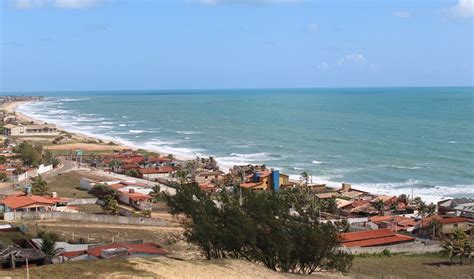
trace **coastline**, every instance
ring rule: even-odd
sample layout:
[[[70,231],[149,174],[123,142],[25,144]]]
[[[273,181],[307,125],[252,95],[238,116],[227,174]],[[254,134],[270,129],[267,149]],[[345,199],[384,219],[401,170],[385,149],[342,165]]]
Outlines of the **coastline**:
[[[131,149],[136,150],[141,149],[151,152],[155,152],[164,155],[171,154],[179,160],[191,160],[197,158],[194,156],[186,156],[162,150],[158,147],[150,148],[146,146],[135,144],[131,141],[117,139],[105,134],[103,135],[82,133],[70,128],[59,125],[53,121],[48,123],[54,123],[61,130],[79,139],[94,141],[99,142],[95,145],[92,143],[87,143],[77,144],[77,143],[53,145],[51,147],[58,150],[63,145],[65,150],[75,149],[94,150],[104,150]],[[383,195],[388,195],[411,194],[411,191],[407,191],[405,187],[403,192],[397,189],[397,187],[391,188],[390,183],[379,183],[380,185],[376,183],[351,183],[351,181],[331,181],[316,177],[314,178],[313,183],[325,184],[330,188],[340,188],[342,183],[345,182],[352,184],[354,188],[376,194]],[[442,188],[440,189],[433,188],[434,192],[424,193],[419,191],[415,188],[415,196],[419,196],[428,201],[438,201],[447,198],[455,197],[454,195],[450,195],[445,192],[436,192],[448,186],[438,186]],[[34,121],[40,123],[44,123],[44,121],[39,120],[30,115],[26,115],[18,110],[18,106],[37,101],[24,101],[8,103],[3,106],[10,112],[15,112],[15,114],[26,121]],[[221,162],[216,158],[218,165],[223,172],[228,172],[229,168],[232,167]],[[290,175],[290,181],[299,181],[299,174],[284,171]],[[407,182],[398,183],[398,184],[411,183],[408,179]],[[250,164],[257,164],[262,163],[257,161]],[[106,144],[113,141],[114,145]],[[271,165],[266,166],[271,168]]]
[[[70,134],[76,139],[80,141],[84,141],[83,143],[57,144],[57,150],[81,149],[90,151],[107,149],[112,150],[121,149],[129,149],[136,150],[140,149],[161,154],[170,154],[178,160],[191,160],[195,158],[181,155],[164,152],[159,150],[160,149],[152,150],[138,147],[131,144],[127,144],[116,139],[104,135],[102,138],[96,135],[91,135],[69,130],[65,127],[56,123],[50,123],[55,124],[60,131]],[[13,102],[2,105],[3,107],[8,113],[13,113],[24,122],[46,123],[43,121],[18,111],[18,106],[36,101],[22,101],[20,102]],[[115,145],[108,145],[111,141]]]

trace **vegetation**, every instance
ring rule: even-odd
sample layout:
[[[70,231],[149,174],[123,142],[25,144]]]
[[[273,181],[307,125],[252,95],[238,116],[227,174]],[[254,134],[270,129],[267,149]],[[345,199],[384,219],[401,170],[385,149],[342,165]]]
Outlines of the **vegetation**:
[[[0,182],[4,182],[8,181],[8,176],[4,173],[0,173]]]
[[[140,175],[139,172],[135,169],[130,169],[130,170],[126,172],[126,175],[137,178],[141,176]]]
[[[102,207],[105,213],[112,215],[118,215],[119,211],[118,203],[117,203],[116,199],[112,196],[107,196],[107,198],[103,200],[103,204]]]
[[[260,263],[273,270],[287,272],[310,274],[319,269],[332,269],[345,272],[350,268],[353,256],[339,250],[338,228],[330,223],[319,223],[316,218],[320,211],[320,206],[315,205],[314,199],[310,199],[303,193],[296,193],[283,191],[279,193],[268,191],[261,192],[245,191],[240,201],[237,194],[222,192],[215,202],[208,194],[201,191],[197,184],[176,185],[176,195],[166,195],[165,198],[172,214],[183,214],[187,217],[183,222],[186,239],[199,247],[207,259],[220,258],[238,258]],[[293,207],[297,214],[293,214],[288,210]]]
[[[25,142],[21,142],[16,148],[15,152],[19,153],[20,154],[20,158],[24,165],[29,166],[37,167],[41,164],[42,156],[42,147],[39,145],[33,145],[29,143]]]
[[[43,178],[41,175],[36,176],[38,177],[34,177],[30,180],[32,180],[31,186],[32,186],[31,190],[32,194],[42,196],[46,195],[49,189],[47,182]]]
[[[55,248],[56,244],[56,243],[59,239],[59,237],[56,233],[43,232],[39,234],[41,239],[42,240],[40,250],[46,255],[52,258],[53,258],[60,255],[64,250],[65,249],[59,248]]]
[[[161,188],[159,184],[155,184],[157,185],[153,186],[152,191],[149,195],[153,197],[153,202],[155,203],[161,201],[162,199],[162,197]]]
[[[378,199],[373,203],[373,207],[380,213],[378,214],[383,216],[384,214],[385,205],[383,200],[382,199]]]
[[[5,156],[1,156],[0,154],[0,164],[5,164],[7,160]]]
[[[88,194],[92,195],[100,199],[104,200],[108,198],[109,197],[115,197],[116,193],[116,191],[112,189],[105,185],[101,184],[97,184],[88,191]]]
[[[442,241],[443,254],[449,257],[451,264],[453,261],[453,257],[458,255],[460,265],[463,265],[463,258],[468,255],[471,263],[471,254],[473,251],[473,242],[471,241],[466,233],[460,230],[456,230],[448,237]]]

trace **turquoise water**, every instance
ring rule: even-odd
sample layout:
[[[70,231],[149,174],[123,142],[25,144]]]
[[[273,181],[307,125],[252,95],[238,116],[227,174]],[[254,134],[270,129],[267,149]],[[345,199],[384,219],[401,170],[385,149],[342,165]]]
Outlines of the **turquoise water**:
[[[351,183],[360,188],[379,193],[414,193],[431,200],[447,197],[474,196],[474,116],[473,111],[474,89],[470,87],[446,88],[296,89],[241,90],[90,92],[60,93],[42,93],[48,97],[45,102],[25,104],[19,108],[23,113],[45,121],[54,122],[69,130],[116,140],[135,146],[187,156],[214,155],[223,166],[248,163],[264,163],[272,167],[278,168],[296,178],[303,170],[313,174],[313,182],[325,182],[333,186],[343,182]]]

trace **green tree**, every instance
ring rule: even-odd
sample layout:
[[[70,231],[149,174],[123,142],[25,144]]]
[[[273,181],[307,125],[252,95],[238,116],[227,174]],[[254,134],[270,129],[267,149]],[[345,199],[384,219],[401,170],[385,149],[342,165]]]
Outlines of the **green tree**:
[[[377,199],[374,203],[373,201],[373,207],[380,213],[378,214],[383,216],[384,214],[385,205],[383,200],[381,199]]]
[[[40,249],[43,253],[51,258],[53,258],[60,255],[60,254],[64,252],[64,248],[56,248],[56,243],[59,239],[58,235],[54,233],[41,233],[40,236],[41,240],[41,244]]]
[[[20,158],[24,165],[30,166],[37,167],[41,164],[42,156],[42,147],[38,145],[33,145],[26,142],[23,142],[17,146],[16,151],[16,152],[20,154]]]
[[[108,198],[109,197],[115,197],[116,193],[116,191],[106,185],[102,184],[96,184],[95,186],[91,188],[88,192],[88,194],[92,195],[100,199],[104,200]]]
[[[152,192],[150,192],[150,196],[153,197],[153,202],[155,203],[161,200],[162,196],[161,192],[161,188],[159,184],[157,184],[152,188]]]
[[[424,202],[420,200],[417,204],[416,210],[418,211],[418,215],[419,215],[421,219],[420,228],[421,229],[423,228],[423,224],[424,218],[425,218],[428,211],[428,207],[425,202]]]
[[[38,177],[34,177],[30,180],[32,180],[31,186],[32,188],[31,190],[32,194],[42,196],[46,195],[49,189],[46,179],[45,181],[41,175],[36,176]]]
[[[338,228],[331,223],[320,223],[314,218],[320,210],[314,198],[308,198],[304,193],[289,193],[284,190],[279,192],[267,191],[258,192],[248,191],[243,192],[243,199],[241,204],[238,193],[222,191],[213,201],[210,194],[201,191],[197,183],[186,185],[176,185],[176,195],[164,195],[171,214],[182,214],[186,216],[182,222],[187,240],[197,245],[208,259],[229,257],[243,259],[264,264],[268,268],[279,271],[310,274],[319,269],[333,269],[346,272],[351,265],[352,257],[339,249]],[[289,209],[298,201],[302,201],[295,207],[299,214],[292,214]]]
[[[310,176],[308,172],[305,171],[301,173],[300,176],[300,181],[304,182],[305,186],[307,186],[309,182],[309,178]]]
[[[119,211],[119,210],[118,204],[116,200],[113,196],[106,196],[108,197],[104,200],[103,201],[102,207],[104,211],[108,214],[113,215],[118,215]]]
[[[140,176],[139,172],[135,169],[131,169],[127,171],[126,174],[126,175],[137,178]]]
[[[6,182],[8,180],[8,176],[4,173],[0,173],[0,182]]]
[[[4,164],[8,161],[7,160],[5,156],[1,156],[0,154],[0,164]]]

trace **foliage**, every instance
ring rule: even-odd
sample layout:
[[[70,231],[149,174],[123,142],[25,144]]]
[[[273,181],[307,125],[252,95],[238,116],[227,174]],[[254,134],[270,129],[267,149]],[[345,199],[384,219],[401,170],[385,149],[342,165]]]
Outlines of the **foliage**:
[[[118,203],[117,203],[116,199],[112,196],[107,196],[103,201],[102,207],[104,211],[108,214],[113,215],[118,215],[119,211]]]
[[[453,232],[450,236],[443,240],[441,245],[442,247],[442,254],[448,256],[451,262],[454,256],[459,256],[460,264],[463,265],[463,258],[466,256],[471,254],[473,249],[473,245],[472,240],[470,240],[468,236],[465,232],[458,229]]]
[[[116,193],[116,191],[112,189],[105,185],[101,184],[97,184],[88,191],[88,194],[92,195],[100,199],[106,200],[108,197],[115,197]]]
[[[150,209],[143,209],[140,213],[142,216],[147,217],[151,217],[152,210]]]
[[[8,180],[8,176],[4,173],[0,173],[0,182],[6,182]]]
[[[49,150],[45,150],[42,155],[42,160],[40,161],[44,164],[50,165],[49,164],[53,165],[53,168],[56,168],[60,163],[60,162],[57,156],[53,155],[53,153]]]
[[[0,164],[4,164],[8,161],[7,160],[5,156],[1,156],[0,154]]]
[[[155,203],[161,200],[162,200],[161,188],[159,184],[157,184],[152,188],[152,192],[150,192],[150,196],[154,197],[152,201]]]
[[[43,178],[41,175],[38,175],[38,176],[31,179],[32,181],[31,185],[32,187],[31,191],[33,195],[38,195],[42,196],[46,195],[49,189],[47,182]]]
[[[334,269],[346,273],[351,265],[353,256],[339,250],[338,228],[331,223],[319,223],[316,218],[320,210],[319,203],[313,198],[309,198],[305,191],[297,192],[279,191],[281,192],[266,191],[260,192],[244,191],[240,207],[239,195],[222,191],[215,202],[210,195],[204,192],[195,183],[187,185],[176,185],[176,195],[165,195],[168,206],[172,214],[183,214],[187,217],[183,222],[186,238],[200,248],[207,259],[218,258],[238,258],[260,263],[271,269],[279,271],[310,274],[319,269]]]
[[[15,152],[20,154],[20,158],[24,165],[30,166],[37,167],[41,164],[42,156],[42,147],[39,145],[33,145],[29,143],[25,142],[21,142],[16,148]]]
[[[55,248],[56,244],[57,240],[58,242],[59,237],[57,234],[53,233],[46,233],[44,232],[39,234],[42,241],[41,246],[40,248],[43,253],[48,256],[53,257],[59,256],[65,250],[62,248]]]
[[[384,211],[385,207],[384,201],[382,199],[378,199],[373,203],[373,207],[379,212],[379,215],[384,215]]]
[[[140,176],[139,172],[135,169],[131,169],[127,171],[126,174],[126,175],[137,178],[138,177]]]
[[[388,257],[392,256],[392,254],[390,250],[388,249],[384,249],[382,252],[383,255]]]

